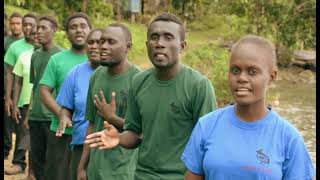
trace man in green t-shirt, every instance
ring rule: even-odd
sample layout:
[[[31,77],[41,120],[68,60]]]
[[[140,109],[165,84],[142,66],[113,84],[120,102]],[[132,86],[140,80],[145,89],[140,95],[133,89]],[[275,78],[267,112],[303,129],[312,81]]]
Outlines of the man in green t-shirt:
[[[100,149],[107,149],[115,147],[118,145],[129,149],[139,147],[138,160],[137,167],[135,173],[135,180],[165,179],[168,180],[183,180],[186,169],[180,158],[193,129],[193,128],[200,117],[216,109],[216,103],[213,86],[209,80],[198,72],[180,63],[180,55],[186,46],[185,37],[185,32],[183,24],[175,15],[165,13],[156,17],[151,23],[148,28],[147,41],[148,56],[155,68],[152,68],[141,73],[134,77],[128,96],[128,107],[124,129],[123,133],[118,133],[114,127],[110,124],[105,123],[106,130],[87,136],[86,143],[91,144],[90,147],[100,147]]]
[[[42,47],[38,49],[32,54],[29,72],[30,78],[26,77],[28,83],[30,82],[33,86],[31,94],[31,99],[29,107],[24,120],[24,125],[29,129],[30,137],[30,144],[31,146],[30,153],[32,157],[31,162],[36,180],[44,180],[47,145],[48,143],[47,141],[49,133],[49,129],[51,121],[52,114],[44,105],[40,99],[39,82],[50,57],[54,54],[61,51],[63,49],[56,45],[53,40],[58,27],[58,24],[55,18],[51,16],[41,16],[38,21],[37,29],[38,33],[38,40]],[[15,90],[20,88],[18,86]],[[25,81],[25,78],[22,79]]]
[[[22,15],[18,13],[14,12],[9,18],[9,26],[11,32],[13,32],[9,35],[5,36],[4,41],[4,54],[6,54],[6,52],[11,44],[16,41],[22,38],[23,37],[22,26]],[[12,145],[12,137],[13,125],[13,121],[5,115],[4,116],[4,158],[7,159]],[[6,74],[7,66],[5,62],[4,65],[4,77],[3,75],[4,81],[4,95],[2,96],[5,96],[6,78]],[[5,26],[6,28],[6,23]]]
[[[87,130],[87,134],[100,131],[103,129],[103,122],[106,121],[113,124],[119,131],[123,131],[124,118],[127,108],[127,96],[131,81],[134,75],[141,71],[139,69],[128,61],[127,55],[132,46],[131,34],[128,28],[122,24],[115,23],[109,25],[104,31],[101,37],[100,44],[100,64],[101,66],[96,69],[90,80],[87,99],[85,119],[89,120],[89,125]],[[107,180],[111,179],[124,180],[132,180],[134,176],[134,172],[136,163],[136,154],[135,150],[128,150],[121,147],[120,146],[110,150],[105,151],[101,151],[89,148],[87,144],[83,148],[83,153],[78,168],[78,180],[94,179],[95,180]],[[102,111],[102,107],[108,113],[102,114],[98,114]],[[97,96],[101,96],[102,102],[100,100]],[[96,107],[98,102],[101,106]],[[106,103],[110,101],[110,105]]]
[[[70,166],[71,152],[69,145],[71,141],[72,127],[66,128],[65,133],[60,137],[56,137],[55,135],[59,125],[59,121],[58,116],[61,108],[57,103],[53,94],[54,91],[57,95],[58,94],[66,76],[75,66],[88,60],[86,52],[86,40],[91,28],[90,18],[84,13],[77,12],[69,16],[66,22],[66,30],[68,38],[71,44],[71,49],[60,52],[51,57],[40,81],[40,95],[43,102],[49,110],[53,113],[48,140],[48,145],[47,154],[48,160],[46,161],[45,178],[47,180],[69,180],[71,171],[69,169]]]
[[[6,79],[5,105],[5,112],[8,117],[10,117],[13,109],[12,93],[13,81],[13,73],[12,71],[18,59],[24,52],[33,48],[33,46],[30,42],[30,38],[31,32],[33,27],[36,26],[37,20],[36,16],[31,13],[27,13],[23,18],[22,23],[22,29],[25,37],[11,44],[5,55],[4,60],[7,66],[6,73],[7,74]],[[29,132],[24,128],[23,123],[13,123],[16,134],[16,141],[14,155],[12,163],[13,165],[5,170],[5,174],[12,175],[24,172],[26,165],[25,159],[27,138],[21,138],[27,136],[24,134]],[[25,98],[21,96],[19,98],[19,107],[23,106],[22,100]]]

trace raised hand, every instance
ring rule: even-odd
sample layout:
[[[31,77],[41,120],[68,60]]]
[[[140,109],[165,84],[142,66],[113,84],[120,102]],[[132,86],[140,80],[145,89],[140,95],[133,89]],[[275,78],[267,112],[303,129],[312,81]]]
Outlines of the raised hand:
[[[105,129],[99,132],[94,133],[87,136],[85,142],[85,143],[89,145],[90,148],[94,148],[98,147],[100,149],[110,149],[115,147],[119,144],[120,140],[119,134],[116,128],[112,125],[105,121],[104,122],[104,127]]]
[[[98,114],[103,117],[103,119],[109,122],[109,123],[113,123],[112,122],[116,116],[116,105],[115,96],[115,92],[112,92],[112,94],[110,104],[107,103],[103,93],[104,92],[100,91],[101,101],[100,99],[96,94],[95,96],[94,103],[98,110]]]
[[[61,118],[59,122],[59,126],[57,130],[56,135],[58,137],[62,137],[63,133],[64,134],[66,126],[67,128],[72,127],[72,120],[65,116],[62,117],[64,118]]]

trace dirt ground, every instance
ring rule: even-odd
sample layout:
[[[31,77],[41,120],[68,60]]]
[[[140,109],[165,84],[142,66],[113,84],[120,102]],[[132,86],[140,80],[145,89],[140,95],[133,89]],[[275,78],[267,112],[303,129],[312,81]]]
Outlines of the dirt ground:
[[[24,174],[12,175],[5,175],[4,173],[4,180],[23,180],[27,177],[27,173],[26,173],[28,168],[29,167],[27,167]],[[14,150],[13,148],[10,152],[8,160],[4,160],[4,167],[5,169],[10,167],[12,165],[13,151]],[[12,147],[14,147],[15,141],[15,134],[13,134],[13,143]],[[28,153],[27,152],[26,157],[28,157]]]

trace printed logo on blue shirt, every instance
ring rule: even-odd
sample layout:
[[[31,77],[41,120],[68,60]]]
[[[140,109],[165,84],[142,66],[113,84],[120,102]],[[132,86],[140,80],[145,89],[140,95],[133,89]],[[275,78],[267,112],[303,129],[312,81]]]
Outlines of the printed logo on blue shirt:
[[[256,158],[257,156],[257,158],[260,162],[261,163],[265,164],[269,164],[270,161],[268,156],[262,152],[263,150],[264,149],[261,149],[256,151],[257,153]]]

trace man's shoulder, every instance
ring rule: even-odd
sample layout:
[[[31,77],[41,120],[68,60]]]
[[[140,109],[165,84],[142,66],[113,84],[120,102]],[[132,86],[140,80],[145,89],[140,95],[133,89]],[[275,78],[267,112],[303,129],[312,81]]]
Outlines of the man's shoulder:
[[[150,76],[151,78],[154,72],[154,68],[151,68],[144,71],[141,71],[136,73],[133,79],[135,85],[135,83],[140,83],[145,80],[150,79]]]
[[[60,49],[60,51],[51,56],[53,60],[54,59],[60,59],[60,58],[65,56],[69,54],[70,52],[70,50]]]
[[[208,80],[208,78],[204,75],[198,71],[186,65],[184,65],[185,73],[183,74],[187,77],[186,78],[190,79],[191,82],[192,82],[191,80],[195,80],[199,82],[201,81]]]

